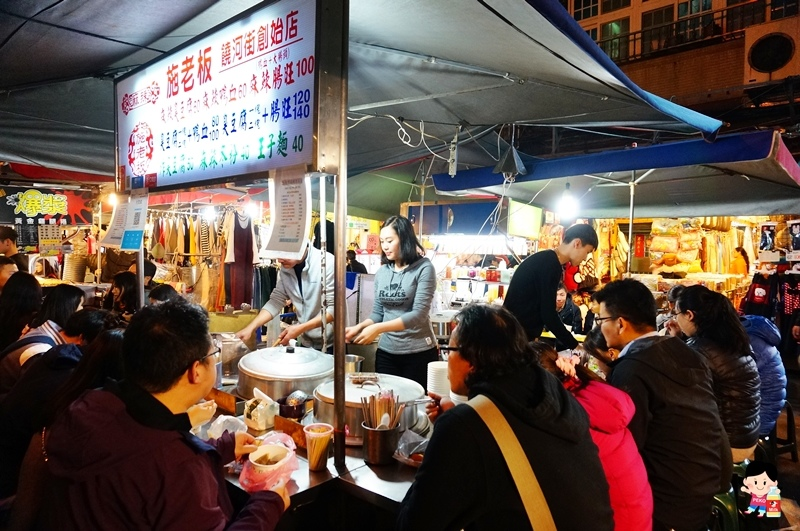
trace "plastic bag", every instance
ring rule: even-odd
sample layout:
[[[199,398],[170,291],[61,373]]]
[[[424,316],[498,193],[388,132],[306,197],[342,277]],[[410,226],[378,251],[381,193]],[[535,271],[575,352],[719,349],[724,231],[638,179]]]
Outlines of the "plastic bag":
[[[401,436],[398,442],[398,446],[392,457],[403,463],[411,466],[417,468],[421,465],[423,457],[428,445],[429,439],[421,436],[411,430],[406,430]]]
[[[295,452],[296,446],[292,438],[288,434],[280,432],[271,432],[261,440],[261,445],[274,444],[282,445],[290,450],[288,455],[278,463],[278,466],[265,472],[260,471],[255,468],[249,459],[246,460],[239,477],[240,484],[246,492],[251,493],[269,489],[282,480],[288,482],[291,478],[291,473],[299,468],[297,457]]]
[[[235,417],[227,415],[221,415],[211,423],[207,431],[209,437],[216,439],[222,436],[225,431],[232,433],[245,432],[247,431],[247,425],[241,420]]]

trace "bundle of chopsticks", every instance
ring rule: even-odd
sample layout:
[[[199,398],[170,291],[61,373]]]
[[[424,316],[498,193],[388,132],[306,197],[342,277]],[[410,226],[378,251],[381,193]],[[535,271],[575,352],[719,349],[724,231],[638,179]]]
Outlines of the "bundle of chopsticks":
[[[384,390],[377,394],[366,397],[361,397],[362,410],[365,423],[369,428],[376,429],[383,428],[385,424],[385,429],[393,429],[399,425],[406,403],[399,403],[399,397],[395,395],[392,390]],[[388,423],[382,423],[383,416],[388,414]]]

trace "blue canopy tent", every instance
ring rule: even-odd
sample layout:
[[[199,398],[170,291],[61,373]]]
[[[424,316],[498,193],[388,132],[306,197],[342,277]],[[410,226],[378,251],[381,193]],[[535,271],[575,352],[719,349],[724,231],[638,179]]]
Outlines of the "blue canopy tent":
[[[796,212],[800,198],[800,168],[787,149],[777,131],[725,135],[712,144],[698,139],[646,147],[543,160],[525,163],[526,174],[515,176],[511,182],[490,167],[461,171],[453,177],[447,174],[435,174],[433,180],[438,193],[457,195],[504,195],[520,201],[531,202],[554,210],[569,182],[571,191],[580,201],[579,217],[624,217],[634,206],[638,217],[713,215],[763,215]],[[631,192],[635,189],[635,204]]]
[[[570,191],[579,201],[579,210],[574,217],[604,218],[627,217],[664,217],[722,215],[765,215],[797,212],[800,196],[800,168],[775,130],[724,136],[711,143],[700,140],[694,140],[580,156],[566,157],[524,163],[526,173],[517,175],[496,173],[489,167],[459,172],[453,177],[447,174],[433,175],[433,181],[438,193],[464,196],[493,194],[539,205],[555,211],[568,183]],[[629,226],[629,239],[633,229]]]

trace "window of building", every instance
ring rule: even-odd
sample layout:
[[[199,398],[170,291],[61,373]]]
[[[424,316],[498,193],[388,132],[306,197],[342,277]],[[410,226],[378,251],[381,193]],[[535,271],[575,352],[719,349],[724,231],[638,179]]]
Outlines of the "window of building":
[[[646,12],[642,14],[642,53],[648,53],[663,49],[671,43],[671,38],[674,33],[674,15],[674,6],[670,5],[662,8]]]
[[[629,31],[629,18],[625,18],[610,22],[601,26],[601,39],[600,43],[601,47],[608,56],[614,60],[624,60],[628,58],[629,52],[629,42],[630,38]]]
[[[627,7],[630,7],[632,1],[628,0],[602,0],[602,12],[607,13]]]
[[[595,28],[585,29],[586,33],[590,36],[591,39],[596,42],[597,40],[598,34],[598,30],[595,26]]]
[[[712,0],[690,0],[678,3],[678,17],[679,21],[676,27],[676,43],[678,44],[700,40],[718,33],[715,28],[714,16],[710,12],[712,8]]]
[[[774,20],[794,16],[798,14],[798,0],[772,0],[770,5],[771,11],[771,19]]]
[[[574,0],[574,19],[577,21],[596,16],[598,15],[598,0]]]

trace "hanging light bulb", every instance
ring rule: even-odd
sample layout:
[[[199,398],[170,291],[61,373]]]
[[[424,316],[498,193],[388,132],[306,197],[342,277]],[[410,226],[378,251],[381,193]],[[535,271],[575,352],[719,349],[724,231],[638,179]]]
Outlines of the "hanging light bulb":
[[[212,206],[206,206],[201,210],[201,214],[203,218],[207,221],[213,221],[216,217],[216,211],[214,207]]]
[[[245,205],[244,210],[246,214],[252,218],[256,219],[259,215],[259,207],[252,200]]]
[[[557,213],[559,214],[559,218],[563,220],[573,220],[578,217],[579,209],[579,204],[577,199],[570,190],[570,183],[567,181],[564,192],[563,192],[557,207]]]
[[[111,192],[108,196],[108,203],[113,207],[115,207],[118,203],[118,199],[116,194]]]

